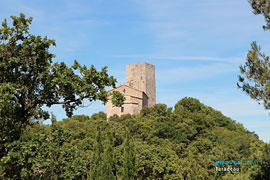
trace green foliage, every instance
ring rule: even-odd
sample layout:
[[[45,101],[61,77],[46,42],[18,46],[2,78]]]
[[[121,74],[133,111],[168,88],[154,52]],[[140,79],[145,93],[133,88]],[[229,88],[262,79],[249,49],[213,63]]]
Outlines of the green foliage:
[[[112,102],[115,106],[120,107],[124,104],[125,98],[120,92],[116,91],[115,90],[112,94]]]
[[[93,156],[92,157],[92,161],[90,165],[90,172],[89,179],[98,180],[103,180],[112,179],[110,180],[116,179],[115,170],[115,165],[113,147],[114,142],[110,129],[109,124],[106,122],[99,121],[97,127],[97,134],[95,139]]]
[[[125,180],[135,180],[136,178],[137,173],[136,164],[135,165],[136,161],[134,160],[136,160],[135,156],[134,143],[132,139],[131,140],[130,132],[127,131],[126,134],[124,145],[124,153],[123,157],[124,159],[123,166],[122,179]]]
[[[94,120],[107,120],[106,114],[103,112],[98,112],[100,113],[96,113],[91,116],[91,119]]]
[[[263,160],[267,162],[268,162],[268,163],[262,166],[261,167],[258,172],[251,175],[252,178],[256,180],[265,179],[269,179],[270,177],[270,163],[269,165],[270,159],[270,144],[266,144],[264,147],[263,154]]]
[[[108,86],[115,86],[116,79],[108,75],[106,67],[99,71],[92,67],[81,66],[76,60],[70,68],[63,63],[53,63],[51,59],[55,56],[48,51],[49,47],[56,44],[53,40],[30,34],[29,29],[32,19],[21,14],[20,17],[11,17],[13,21],[13,26],[9,27],[5,19],[0,30],[0,153],[0,179],[96,179],[223,179],[269,179],[269,167],[263,166],[240,166],[241,172],[237,174],[228,172],[217,172],[215,161],[220,160],[256,160],[260,159],[270,161],[269,154],[269,145],[262,142],[254,132],[247,131],[242,125],[235,122],[218,111],[206,106],[196,99],[187,97],[177,102],[173,110],[164,104],[158,104],[152,107],[144,107],[138,115],[114,116],[107,120],[105,113],[101,112],[94,114],[90,117],[83,115],[72,116],[73,110],[82,105],[84,99],[91,101],[100,100],[105,103],[111,94],[114,105],[121,106],[125,99],[119,92],[108,94],[104,88]],[[241,71],[247,78],[240,77],[239,86],[254,99],[264,102],[266,108],[270,108],[268,95],[269,87],[269,58],[260,52],[260,47],[253,43],[245,66],[241,66]],[[48,113],[40,108],[45,105],[49,107],[55,104],[62,104],[69,118],[57,122],[55,116],[51,114],[52,126],[46,126],[38,121],[49,118]],[[253,4],[254,9],[261,8],[257,13],[269,14],[269,9],[263,9],[264,1],[253,0],[260,4]]]
[[[264,105],[265,109],[270,109],[270,83],[269,79],[270,73],[270,69],[269,56],[267,56],[261,52],[261,48],[255,41],[251,43],[251,48],[248,53],[245,64],[240,66],[240,73],[237,85],[238,87],[253,99]],[[254,14],[261,14],[265,17],[266,25],[262,27],[265,31],[270,29],[270,4],[268,0],[249,0]]]
[[[5,178],[16,179],[82,179],[86,177],[85,171],[86,167],[86,161],[80,158],[80,153],[77,148],[69,145],[70,140],[71,136],[60,127],[54,126],[48,131],[44,126],[37,127],[36,125],[35,130],[29,127],[28,131],[35,131],[32,136],[22,137],[19,141],[15,141],[7,146],[8,154],[1,159],[1,164],[4,168]]]
[[[268,0],[249,0],[249,4],[250,2],[252,9],[253,7],[253,12],[255,15],[262,14],[264,16],[266,23],[265,27],[264,25],[263,28],[265,30],[269,30],[270,28],[270,4]]]
[[[51,122],[53,126],[55,124],[57,120],[55,115],[51,112]]]
[[[242,171],[238,173],[222,172],[216,171],[215,161],[220,160],[269,160],[269,148],[251,132],[247,131],[242,125],[235,122],[218,111],[204,105],[194,98],[184,98],[175,105],[174,111],[163,104],[158,104],[152,107],[143,108],[139,115],[112,116],[107,122],[105,113],[99,112],[89,117],[85,115],[78,115],[56,122],[51,127],[36,123],[28,127],[19,140],[9,144],[7,148],[8,153],[0,160],[0,175],[2,179],[124,179],[231,179],[244,179],[265,178],[269,176],[267,168],[256,166],[239,166]]]
[[[57,63],[53,63],[53,59],[55,55],[49,52],[49,48],[56,45],[54,40],[50,40],[46,36],[44,37],[34,35],[29,32],[29,27],[33,18],[27,18],[21,13],[19,17],[11,16],[12,22],[12,26],[8,26],[7,19],[4,20],[0,29],[0,133],[0,150],[1,148],[0,158],[4,155],[5,151],[4,144],[19,139],[21,133],[25,126],[29,124],[30,120],[37,119],[49,119],[49,113],[41,108],[44,106],[50,107],[55,104],[61,104],[70,118],[75,109],[82,106],[84,100],[93,101],[99,100],[106,104],[109,95],[106,91],[105,87],[115,87],[116,80],[113,76],[109,76],[107,72],[107,67],[102,68],[101,71],[96,70],[93,65],[89,68],[81,65],[75,60],[73,65],[69,67],[63,62]],[[114,103],[119,106],[123,103],[123,98],[121,94],[117,94],[117,100],[113,99]]]
[[[240,88],[246,93],[253,99],[260,102],[263,102],[265,108],[268,109],[270,108],[270,86],[269,73],[270,66],[269,57],[264,54],[260,52],[261,47],[257,45],[255,41],[251,45],[251,49],[248,54],[247,57],[247,61],[246,61],[244,66],[240,66],[240,72],[245,76],[239,76],[239,83],[237,84],[239,88]]]
[[[181,100],[179,101],[178,102],[175,106],[175,110],[177,111],[179,107],[182,107],[191,112],[198,112],[202,110],[203,104],[200,103],[199,100],[198,100],[194,98],[190,98],[186,97]]]

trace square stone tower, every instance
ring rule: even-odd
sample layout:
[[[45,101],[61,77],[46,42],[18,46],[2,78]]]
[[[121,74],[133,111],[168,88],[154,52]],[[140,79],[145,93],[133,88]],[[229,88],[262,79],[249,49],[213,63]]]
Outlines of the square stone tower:
[[[156,93],[155,74],[155,66],[151,64],[144,62],[145,63],[131,64],[127,65],[126,70],[126,84],[131,87],[135,89],[137,89],[145,93],[148,97],[148,106],[150,106],[150,107],[156,104]]]
[[[108,91],[110,93],[114,91],[117,91],[122,93],[126,99],[123,105],[120,107],[113,106],[111,96],[109,98],[107,104],[107,118],[108,118],[115,114],[120,116],[124,114],[139,114],[143,107],[151,106],[155,105],[156,101],[156,97],[155,76],[155,66],[147,63],[139,63],[137,64],[133,64],[127,65],[126,70],[126,83]]]

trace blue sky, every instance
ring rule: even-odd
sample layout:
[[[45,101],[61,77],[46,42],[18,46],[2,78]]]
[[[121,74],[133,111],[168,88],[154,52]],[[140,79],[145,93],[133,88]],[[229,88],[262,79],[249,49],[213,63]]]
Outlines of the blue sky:
[[[33,34],[38,34],[56,40],[57,47],[50,48],[56,55],[55,61],[63,61],[70,66],[76,58],[82,64],[89,66],[93,64],[99,69],[104,66],[108,66],[110,74],[116,76],[119,85],[125,82],[125,65],[142,62],[147,62],[156,65],[157,103],[164,103],[171,107],[179,100],[185,96],[198,98],[201,102],[220,111],[225,115],[243,124],[248,130],[256,132],[263,141],[270,142],[270,120],[269,111],[265,110],[236,87],[237,77],[239,73],[239,65],[243,64],[251,42],[256,40],[266,54],[270,54],[270,32],[265,32],[262,28],[264,21],[263,17],[253,15],[247,0],[202,0],[196,1],[184,0],[75,0],[44,1],[40,0],[0,0],[0,21],[12,15],[17,15],[21,12],[34,18],[30,29]],[[99,111],[106,111],[105,107],[99,102],[94,102],[91,106],[77,110],[74,114],[85,114],[90,115]],[[55,113],[58,120],[65,118],[65,113],[59,105],[48,110]]]

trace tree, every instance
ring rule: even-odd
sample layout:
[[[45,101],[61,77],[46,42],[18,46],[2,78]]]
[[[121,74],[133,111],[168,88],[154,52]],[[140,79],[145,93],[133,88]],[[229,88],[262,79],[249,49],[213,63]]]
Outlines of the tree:
[[[1,159],[0,164],[4,170],[2,174],[0,169],[0,175],[3,174],[3,179],[30,179],[35,180],[40,179],[49,180],[56,179],[60,180],[67,179],[86,179],[87,173],[87,169],[85,165],[87,160],[82,158],[82,152],[74,145],[70,144],[73,138],[70,133],[69,133],[62,128],[56,125],[52,126],[49,129],[42,125],[37,124],[32,127],[28,126],[26,132],[21,136],[20,140],[10,143],[6,146],[8,153]]]
[[[265,55],[266,54],[260,52],[261,47],[257,45],[255,41],[251,45],[251,50],[248,52],[247,59],[244,66],[240,66],[240,72],[246,77],[240,76],[239,77],[239,82],[237,83],[238,87],[248,94],[251,98],[256,100],[257,101],[262,101],[266,109],[270,109],[270,66],[269,57]]]
[[[131,136],[129,131],[127,129],[126,131],[124,147],[124,157],[122,177],[123,180],[135,180],[136,178],[137,172],[135,161],[135,156],[134,143]]]
[[[260,14],[262,14],[264,16],[266,23],[265,27],[264,25],[263,28],[263,29],[267,30],[268,29],[269,31],[270,27],[270,4],[269,0],[249,0],[249,2],[251,5],[253,9],[253,13],[257,15]]]
[[[50,126],[37,123],[27,126],[20,139],[6,145],[7,153],[0,160],[0,179],[90,179],[100,180],[111,179],[181,179],[269,179],[269,166],[254,165],[250,166],[231,166],[240,168],[240,172],[235,173],[216,171],[216,167],[225,167],[229,165],[216,164],[216,161],[237,160],[263,160],[268,163],[270,159],[269,145],[257,139],[254,134],[246,130],[243,126],[193,98],[184,98],[176,104],[173,112],[163,104],[145,109],[142,114],[137,115],[113,116],[108,123],[104,118],[104,114],[99,113],[90,117],[83,115],[79,115],[56,122]]]
[[[252,98],[259,102],[260,105],[261,101],[264,105],[265,109],[270,109],[270,67],[269,56],[267,56],[261,52],[261,48],[255,41],[251,43],[251,48],[247,55],[247,60],[244,65],[240,65],[240,73],[243,75],[239,75],[239,79],[237,85],[237,86]],[[265,31],[270,29],[270,0],[249,0],[254,14],[261,14],[265,17],[266,25],[262,27]]]
[[[102,175],[102,164],[103,166],[102,158],[103,150],[102,137],[100,128],[102,127],[98,126],[97,129],[97,134],[95,139],[94,150],[92,157],[90,170],[89,179],[101,179]]]
[[[90,102],[99,100],[106,104],[109,95],[104,88],[110,86],[115,87],[116,80],[113,76],[109,76],[107,72],[107,67],[103,67],[99,72],[93,65],[89,68],[81,65],[75,60],[73,65],[69,67],[63,62],[54,64],[52,59],[56,56],[49,52],[49,48],[56,45],[54,40],[47,39],[47,37],[36,36],[29,33],[29,26],[32,21],[32,17],[27,18],[21,13],[19,17],[11,16],[13,24],[10,28],[5,18],[0,29],[0,129],[1,133],[0,138],[0,150],[4,148],[3,144],[19,138],[22,129],[28,124],[31,119],[49,119],[49,114],[41,108],[44,106],[51,107],[52,105],[59,104],[65,109],[67,116],[72,116],[73,111],[77,108],[82,106],[84,98]],[[114,101],[116,106],[121,106],[123,101],[119,94],[117,96],[118,101]]]
[[[98,180],[105,180],[109,179],[111,180],[116,179],[115,172],[115,163],[114,159],[113,142],[114,142],[113,138],[108,122],[104,121],[99,121],[97,127],[97,134],[95,139],[94,150],[90,167],[89,179]]]
[[[262,165],[259,170],[256,174],[252,174],[252,178],[256,180],[265,179],[269,179],[270,177],[270,167],[269,169],[270,165],[269,166],[270,158],[270,144],[268,143],[269,144],[265,144],[264,150],[263,153],[263,157],[262,157],[265,162],[266,163]]]
[[[116,172],[115,165],[114,155],[114,151],[113,147],[114,141],[111,130],[110,130],[112,128],[107,129],[106,131],[104,143],[104,148],[103,161],[103,166],[102,171],[103,169],[102,179],[106,180],[109,179],[113,180],[116,179],[115,172]]]

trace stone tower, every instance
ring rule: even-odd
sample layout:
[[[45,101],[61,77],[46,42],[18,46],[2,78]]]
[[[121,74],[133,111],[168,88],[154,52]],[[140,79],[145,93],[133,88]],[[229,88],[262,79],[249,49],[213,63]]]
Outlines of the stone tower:
[[[126,81],[127,85],[131,87],[139,90],[145,92],[149,99],[148,100],[148,106],[150,106],[150,107],[156,104],[156,94],[155,75],[155,66],[144,62],[145,63],[131,64],[127,65],[126,70]]]
[[[108,91],[110,93],[114,91],[117,91],[122,93],[126,99],[122,107],[117,107],[113,106],[112,102],[110,97],[107,103],[107,118],[115,114],[119,115],[126,114],[139,114],[141,109],[146,106],[152,106],[156,104],[156,98],[155,75],[155,66],[147,63],[140,63],[136,64],[132,64],[126,66],[126,83]]]

